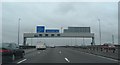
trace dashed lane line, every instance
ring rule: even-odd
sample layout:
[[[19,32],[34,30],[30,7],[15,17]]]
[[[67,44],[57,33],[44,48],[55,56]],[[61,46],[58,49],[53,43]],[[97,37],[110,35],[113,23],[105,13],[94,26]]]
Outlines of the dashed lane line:
[[[19,64],[27,60],[28,59],[24,59],[18,62],[16,63]]]
[[[58,52],[61,54],[61,51]]]
[[[66,58],[64,59],[68,62],[71,62]]]

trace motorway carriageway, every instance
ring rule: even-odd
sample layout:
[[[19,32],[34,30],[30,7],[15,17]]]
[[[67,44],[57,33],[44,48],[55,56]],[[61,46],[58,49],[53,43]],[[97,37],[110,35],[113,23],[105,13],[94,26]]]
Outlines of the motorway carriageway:
[[[12,63],[20,64],[23,63],[118,63],[118,60],[113,59],[104,57],[91,54],[78,51],[74,50],[73,50],[70,48],[48,48],[45,50],[36,50],[27,54],[26,54],[24,59],[20,59]]]

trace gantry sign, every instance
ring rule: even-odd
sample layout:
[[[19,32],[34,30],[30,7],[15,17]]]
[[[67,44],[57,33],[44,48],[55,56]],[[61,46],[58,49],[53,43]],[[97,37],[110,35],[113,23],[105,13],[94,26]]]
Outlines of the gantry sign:
[[[57,29],[45,29],[45,26],[37,26],[37,28],[36,33],[24,33],[23,38],[23,44],[25,47],[27,38],[70,38],[68,37],[72,38],[71,37],[75,38],[73,37],[78,38],[92,38],[92,43],[91,41],[92,45],[95,45],[94,34],[95,33],[91,33],[90,27],[68,27],[68,29],[64,29],[63,33],[59,33],[61,32]]]

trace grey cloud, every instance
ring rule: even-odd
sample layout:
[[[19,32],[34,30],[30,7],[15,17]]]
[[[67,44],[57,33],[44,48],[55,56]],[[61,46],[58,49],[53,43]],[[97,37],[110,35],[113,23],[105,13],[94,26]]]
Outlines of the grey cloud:
[[[61,14],[65,14],[72,13],[74,11],[75,13],[75,10],[74,3],[59,3],[58,7],[56,8],[55,12]]]
[[[95,34],[95,38],[97,45],[99,42],[99,32],[98,23],[97,19],[100,18],[101,20],[102,37],[103,40],[102,41],[103,43],[108,41],[109,43],[111,40],[111,34],[115,34],[115,41],[117,44],[117,35],[118,37],[117,30],[118,26],[117,11],[117,3],[99,3],[95,2],[93,3],[89,2],[87,3],[81,2],[75,3],[77,2],[69,3],[70,2],[64,3],[57,3],[53,2],[55,3],[3,3],[3,17],[3,30],[4,34],[3,34],[5,42],[6,41],[10,41],[15,40],[13,41],[17,42],[16,38],[17,36],[17,26],[19,16],[21,19],[21,32],[20,36],[21,42],[23,41],[22,38],[22,36],[24,32],[35,32],[35,29],[36,25],[44,25],[48,28],[61,28],[59,27],[67,28],[69,26],[90,26],[93,33],[94,32]],[[85,41],[88,43],[90,42]],[[31,40],[27,41],[30,42],[30,41]],[[8,27],[10,28],[7,28]]]

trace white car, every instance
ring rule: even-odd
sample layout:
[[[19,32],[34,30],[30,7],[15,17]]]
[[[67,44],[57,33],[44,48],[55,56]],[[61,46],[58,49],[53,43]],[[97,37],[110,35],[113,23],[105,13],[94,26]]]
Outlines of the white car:
[[[44,45],[36,45],[36,49],[39,50],[45,50],[46,48],[46,46]]]
[[[55,48],[54,44],[53,46],[52,44],[51,48]]]

